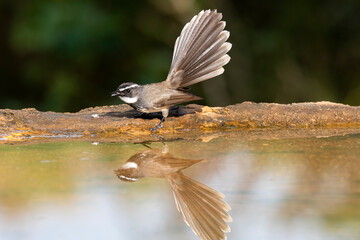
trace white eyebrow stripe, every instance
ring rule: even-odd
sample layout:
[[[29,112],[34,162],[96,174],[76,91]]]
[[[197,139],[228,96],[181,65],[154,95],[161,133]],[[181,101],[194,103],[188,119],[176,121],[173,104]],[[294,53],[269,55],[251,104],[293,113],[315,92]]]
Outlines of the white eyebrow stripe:
[[[134,181],[138,180],[140,178],[133,178],[127,177],[123,175],[119,175],[119,177],[127,180]]]
[[[118,89],[119,92],[120,90],[120,92],[130,88],[138,87],[140,85],[136,84],[133,84],[124,88]]]
[[[122,166],[123,169],[136,168],[138,168],[138,164],[134,162],[128,162]]]

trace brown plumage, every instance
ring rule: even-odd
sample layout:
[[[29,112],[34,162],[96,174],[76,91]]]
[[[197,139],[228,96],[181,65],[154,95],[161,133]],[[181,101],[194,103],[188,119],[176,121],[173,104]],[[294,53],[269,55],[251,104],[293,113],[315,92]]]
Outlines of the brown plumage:
[[[225,232],[230,232],[230,228],[227,223],[232,221],[231,217],[227,212],[231,209],[229,205],[223,201],[224,195],[217,191],[184,175],[181,171],[203,160],[198,160],[177,158],[170,154],[166,145],[161,149],[149,149],[134,155],[120,168],[114,171],[121,181],[130,182],[134,182],[143,177],[147,177],[164,178],[168,180],[171,186],[176,204],[178,210],[187,224],[200,239],[205,240],[215,240],[226,239]]]
[[[231,44],[226,41],[230,34],[228,31],[224,31],[225,25],[225,21],[220,21],[223,15],[215,10],[212,11],[208,10],[206,11],[201,11],[198,15],[194,16],[190,22],[186,24],[175,43],[173,58],[169,73],[166,81],[169,85],[169,88],[176,89],[180,87],[186,87],[219,75],[224,72],[223,66],[230,61],[230,57],[226,54],[231,48]]]
[[[142,86],[134,83],[122,83],[111,96],[118,96],[136,110],[147,113],[162,111],[163,118],[158,126],[154,130],[158,129],[168,115],[168,111],[171,106],[182,103],[202,99],[192,94],[187,91],[186,87],[222,74],[224,70],[223,66],[229,62],[231,58],[226,54],[231,48],[231,44],[226,42],[229,36],[229,32],[224,30],[225,26],[225,22],[221,20],[223,15],[215,10],[211,11],[202,11],[197,15],[193,17],[189,23],[187,23],[181,32],[180,36],[176,39],[171,66],[166,80],[162,82],[143,85]]]

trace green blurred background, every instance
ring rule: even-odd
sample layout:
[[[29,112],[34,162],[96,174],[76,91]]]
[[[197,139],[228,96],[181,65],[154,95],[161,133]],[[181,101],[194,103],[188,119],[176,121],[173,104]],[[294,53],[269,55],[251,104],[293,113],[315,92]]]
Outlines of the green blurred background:
[[[327,100],[360,106],[360,2],[332,0],[324,1],[302,0],[245,1],[229,0],[139,0],[135,1],[83,0],[60,1],[42,0],[23,1],[4,0],[0,1],[0,73],[1,83],[0,108],[18,109],[28,107],[34,107],[40,110],[65,111],[77,111],[86,107],[122,103],[119,99],[110,97],[109,93],[117,88],[120,83],[130,81],[143,84],[165,80],[170,65],[174,43],[184,24],[202,9],[216,9],[223,14],[231,35],[229,41],[234,45],[229,55],[233,58],[226,67],[223,76],[192,86],[192,91],[206,99],[199,103],[214,106],[221,106],[246,101],[289,103],[294,102]]]

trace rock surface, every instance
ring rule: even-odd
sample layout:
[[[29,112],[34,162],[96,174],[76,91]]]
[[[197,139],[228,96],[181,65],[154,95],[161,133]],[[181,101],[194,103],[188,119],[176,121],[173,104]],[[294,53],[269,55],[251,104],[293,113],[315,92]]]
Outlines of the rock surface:
[[[329,102],[297,103],[285,105],[281,104],[244,102],[244,103],[222,107],[211,107],[196,105],[173,107],[170,112],[170,117],[163,123],[164,127],[154,132],[149,130],[158,124],[161,114],[143,115],[133,110],[127,105],[105,106],[84,109],[76,113],[40,112],[33,108],[18,110],[0,109],[0,144],[12,143],[57,140],[115,141],[129,141],[134,142],[177,139],[182,138],[194,138],[208,134],[234,134],[246,131],[271,132],[277,131],[279,136],[291,137],[333,135],[356,133],[360,133],[360,107],[351,106]]]

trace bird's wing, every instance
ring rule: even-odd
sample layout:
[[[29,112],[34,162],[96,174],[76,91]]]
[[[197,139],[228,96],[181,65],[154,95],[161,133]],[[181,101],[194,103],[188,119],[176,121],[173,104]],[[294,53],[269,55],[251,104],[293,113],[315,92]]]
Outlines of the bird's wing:
[[[173,173],[168,179],[172,187],[173,192],[178,211],[180,212],[184,220],[199,238],[203,240],[226,239],[225,232],[230,232],[230,228],[227,223],[232,221],[231,217],[227,212],[231,209],[229,205],[223,201],[224,195],[217,191],[180,173]]]
[[[228,31],[224,31],[225,25],[225,21],[220,21],[223,15],[215,10],[212,11],[209,10],[205,11],[201,11],[198,15],[194,16],[190,22],[186,24],[177,40],[176,39],[172,62],[169,73],[166,80],[170,88],[176,89],[180,87],[184,87],[203,81],[221,74],[224,72],[223,66],[229,62],[231,58],[226,54],[231,48],[231,44],[226,41],[230,35]]]
[[[173,172],[181,171],[182,170],[192,166],[193,165],[202,161],[203,161],[202,159],[198,159],[194,160],[195,159],[189,159],[177,158],[173,157],[169,154],[168,156],[163,156],[163,159],[165,163],[169,166],[169,169],[172,169]]]
[[[156,106],[162,107],[163,106],[170,106],[182,103],[191,101],[198,100],[202,99],[202,98],[187,92],[175,90],[173,90],[167,93],[162,94],[153,104]]]

